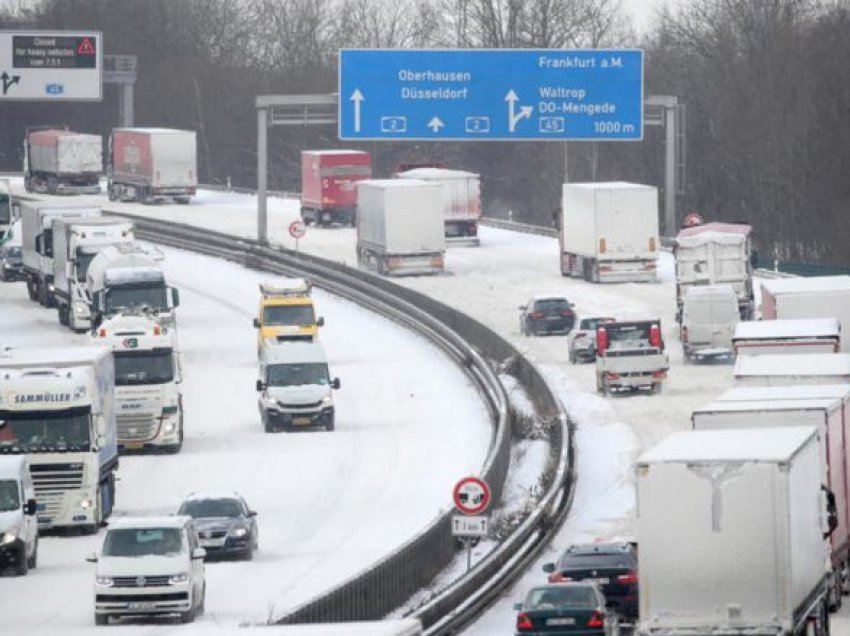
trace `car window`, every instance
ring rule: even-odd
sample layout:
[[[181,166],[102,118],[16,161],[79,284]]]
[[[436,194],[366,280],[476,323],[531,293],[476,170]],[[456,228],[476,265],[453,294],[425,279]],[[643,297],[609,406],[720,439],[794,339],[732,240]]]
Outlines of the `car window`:
[[[614,554],[598,553],[592,554],[566,554],[562,556],[559,566],[561,569],[576,568],[597,568],[602,567],[631,568],[634,561],[632,555],[625,553]]]
[[[139,528],[135,529],[115,529],[108,532],[104,541],[103,556],[128,557],[136,557],[154,555],[169,555],[178,554],[184,551],[185,547],[181,530],[177,528]]]
[[[571,586],[559,588],[538,588],[531,590],[526,603],[529,609],[564,608],[589,608],[596,607],[598,602],[597,596],[592,588],[583,586]]]
[[[569,303],[566,299],[541,299],[534,302],[534,309],[537,311],[558,311],[570,308]]]
[[[241,504],[238,500],[232,499],[197,499],[184,502],[177,513],[191,516],[194,518],[203,518],[224,517],[229,518],[241,516],[243,512]]]

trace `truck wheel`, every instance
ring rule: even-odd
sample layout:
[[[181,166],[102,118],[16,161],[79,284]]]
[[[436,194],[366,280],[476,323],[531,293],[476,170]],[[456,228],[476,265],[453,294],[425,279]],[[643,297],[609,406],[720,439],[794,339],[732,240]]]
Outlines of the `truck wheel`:
[[[109,201],[116,201],[118,198],[113,184],[110,180],[107,185],[107,193]]]
[[[191,609],[185,612],[180,613],[179,622],[185,624],[192,623],[195,618],[195,608],[191,608]]]
[[[28,295],[31,301],[37,301],[38,299],[37,287],[33,284],[32,280],[28,278],[26,283]]]
[[[21,551],[14,567],[14,571],[17,576],[23,576],[27,574],[29,569],[29,561],[26,555],[26,546],[22,544]]]
[[[58,316],[60,324],[64,326],[69,326],[70,314],[68,307],[64,305],[60,305],[58,308]]]
[[[47,178],[47,192],[50,194],[56,194],[57,190],[57,186],[58,182],[56,177],[50,174]]]
[[[37,567],[38,553],[38,536],[36,535],[35,539],[35,543],[31,557],[29,557],[28,561],[28,565],[29,569],[34,569]]]
[[[659,381],[659,383],[653,383],[652,386],[651,390],[653,394],[660,394],[662,391],[662,385]]]
[[[109,623],[109,619],[108,615],[101,614],[95,613],[94,617],[94,621],[96,626],[107,626]]]
[[[335,430],[335,420],[333,416],[332,416],[329,421],[325,426],[325,430],[329,432],[331,432]]]

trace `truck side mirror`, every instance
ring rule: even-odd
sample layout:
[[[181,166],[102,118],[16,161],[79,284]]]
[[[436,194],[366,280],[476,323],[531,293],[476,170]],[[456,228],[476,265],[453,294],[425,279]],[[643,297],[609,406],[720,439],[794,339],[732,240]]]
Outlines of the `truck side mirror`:
[[[253,320],[253,324],[254,328],[260,328],[260,323],[259,319],[255,317]]]
[[[35,241],[35,251],[40,254],[43,254],[43,248],[42,250],[43,242],[43,235],[37,235]]]
[[[92,308],[97,312],[103,312],[103,290],[94,293],[91,300]]]
[[[31,516],[35,515],[37,511],[37,503],[35,499],[30,499],[26,501],[26,502],[23,508],[24,514]]]
[[[334,378],[331,383],[331,387],[334,389],[338,389],[341,387],[341,383],[339,379],[340,378]]]
[[[266,388],[266,384],[261,380],[258,379],[256,382],[256,391],[260,392],[264,390]]]
[[[324,326],[325,322],[323,317],[318,317],[316,324],[319,328],[320,327]]]
[[[516,611],[521,611],[523,607],[523,604],[519,602],[513,604],[513,609]]]
[[[838,519],[836,502],[836,498],[833,492],[825,486],[821,484],[821,490],[825,493],[826,501],[827,525],[828,531],[823,533],[823,538],[826,539],[832,535],[838,525]]]
[[[553,573],[555,570],[555,563],[553,562],[547,562],[549,563],[545,563],[542,567],[543,572],[548,573]]]
[[[96,563],[98,559],[96,553],[91,553],[85,557],[85,560],[90,563]]]
[[[174,308],[178,307],[180,305],[179,290],[176,288],[172,287],[168,289],[170,289],[171,297],[171,307]]]

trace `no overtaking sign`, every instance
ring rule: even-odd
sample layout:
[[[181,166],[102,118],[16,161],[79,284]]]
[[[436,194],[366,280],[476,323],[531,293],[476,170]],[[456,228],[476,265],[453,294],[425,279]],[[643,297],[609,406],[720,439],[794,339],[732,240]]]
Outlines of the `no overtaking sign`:
[[[458,511],[467,515],[476,515],[485,511],[490,504],[491,494],[488,484],[483,480],[477,477],[465,477],[456,483],[453,493],[453,497],[454,503]]]

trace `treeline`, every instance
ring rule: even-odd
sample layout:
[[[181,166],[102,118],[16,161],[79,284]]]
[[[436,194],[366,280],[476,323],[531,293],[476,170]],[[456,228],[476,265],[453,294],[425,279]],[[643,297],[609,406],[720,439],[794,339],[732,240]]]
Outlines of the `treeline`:
[[[645,94],[676,95],[686,106],[686,180],[684,194],[677,198],[677,215],[696,209],[710,220],[748,220],[755,225],[759,252],[769,258],[850,265],[850,177],[850,8],[847,0],[690,0],[677,10],[664,10],[656,16],[649,33],[639,42],[617,0],[234,0],[8,0],[0,5],[0,29],[82,29],[103,31],[105,53],[138,55],[135,124],[197,129],[201,182],[253,186],[256,182],[256,94],[335,93],[337,81],[337,52],[342,47],[427,48],[642,48],[645,52]],[[355,147],[373,152],[376,176],[388,176],[399,162],[436,160],[481,173],[487,214],[547,224],[558,204],[565,165],[564,143],[465,142],[461,143],[339,142],[334,126],[272,128],[269,141],[270,188],[299,189],[299,151],[304,148]],[[19,170],[21,141],[27,124],[65,123],[78,130],[105,134],[118,123],[117,89],[106,85],[103,102],[55,104],[0,102],[0,170]],[[645,127],[643,142],[570,143],[567,150],[570,180],[631,180],[663,186],[664,135],[659,127]]]

